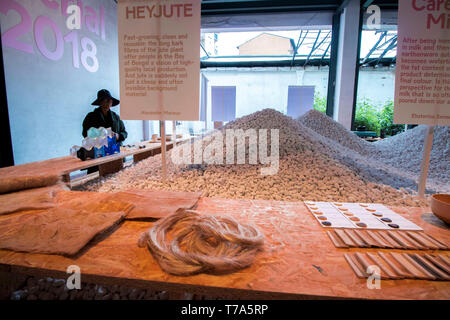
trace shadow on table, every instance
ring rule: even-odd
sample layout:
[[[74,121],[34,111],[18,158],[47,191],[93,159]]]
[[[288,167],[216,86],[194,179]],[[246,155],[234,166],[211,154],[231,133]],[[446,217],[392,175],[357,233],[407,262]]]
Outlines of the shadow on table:
[[[426,222],[444,230],[450,230],[450,225],[441,220],[432,213],[423,213],[421,217]]]

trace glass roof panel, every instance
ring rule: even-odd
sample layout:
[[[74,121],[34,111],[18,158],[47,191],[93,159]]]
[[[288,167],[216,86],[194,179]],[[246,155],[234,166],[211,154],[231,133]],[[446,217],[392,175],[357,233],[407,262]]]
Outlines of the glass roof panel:
[[[233,61],[269,61],[292,60],[305,60],[307,61],[320,59],[325,60],[330,58],[331,44],[331,30],[325,29],[320,30],[302,29],[283,31],[251,32],[233,32],[211,33],[202,33],[201,38],[201,47],[200,49],[202,61],[226,62]],[[362,32],[360,56],[361,62],[375,61],[382,58],[396,58],[396,47],[397,31],[379,31],[365,30]]]

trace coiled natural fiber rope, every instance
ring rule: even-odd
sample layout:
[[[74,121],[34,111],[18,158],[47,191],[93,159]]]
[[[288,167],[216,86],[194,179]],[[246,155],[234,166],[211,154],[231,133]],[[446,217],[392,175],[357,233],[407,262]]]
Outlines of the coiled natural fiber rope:
[[[176,275],[190,275],[200,273],[207,273],[218,274],[229,273],[249,266],[253,263],[256,253],[261,250],[264,242],[264,235],[254,226],[241,224],[229,216],[216,216],[200,214],[190,210],[178,210],[176,213],[159,220],[153,227],[141,235],[138,242],[139,247],[147,246],[164,271]]]

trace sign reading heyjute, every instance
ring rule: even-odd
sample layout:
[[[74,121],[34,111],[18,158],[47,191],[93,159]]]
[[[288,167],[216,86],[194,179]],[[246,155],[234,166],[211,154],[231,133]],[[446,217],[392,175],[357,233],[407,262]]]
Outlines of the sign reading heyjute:
[[[409,124],[450,125],[450,1],[438,1],[409,0],[399,1],[398,32],[396,74],[394,118],[394,123]]]
[[[121,113],[121,118],[129,120],[179,120],[194,121],[199,119],[200,36],[200,22],[201,0],[118,0],[118,25]]]

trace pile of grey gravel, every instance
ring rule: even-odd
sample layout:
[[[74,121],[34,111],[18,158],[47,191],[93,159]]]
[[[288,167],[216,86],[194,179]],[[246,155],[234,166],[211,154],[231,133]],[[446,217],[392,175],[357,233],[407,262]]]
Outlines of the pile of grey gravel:
[[[113,175],[102,177],[79,188],[88,191],[113,192],[132,188],[183,191],[203,191],[205,196],[221,198],[279,200],[284,201],[337,201],[383,203],[388,205],[409,206],[428,206],[428,200],[419,198],[416,193],[418,176],[417,171],[404,169],[413,153],[408,151],[412,144],[421,144],[420,133],[405,132],[406,138],[401,135],[373,144],[364,141],[322,113],[313,110],[296,121],[272,109],[265,109],[229,123],[218,131],[225,135],[226,129],[279,129],[279,172],[274,175],[260,175],[260,169],[268,165],[250,165],[206,164],[176,165],[170,160],[173,150],[168,152],[168,179],[164,184],[161,180],[161,156],[157,155],[133,165]],[[427,185],[427,193],[450,192],[447,165],[448,161],[448,129],[444,127],[437,127],[433,152],[430,178]],[[218,142],[211,139],[212,133],[190,145],[193,150],[195,144],[210,145]],[[401,161],[392,159],[403,155],[405,159]],[[252,154],[247,147],[246,158]],[[222,156],[225,157],[226,149],[225,144]],[[440,151],[443,145],[447,147],[444,151]],[[420,128],[409,131],[417,132]],[[390,146],[389,139],[394,139]],[[405,162],[405,166],[398,165]]]
[[[379,159],[388,165],[419,175],[421,166],[425,138],[427,126],[421,125],[390,138],[375,142],[374,145],[379,152]],[[434,130],[434,136],[430,159],[428,176],[432,179],[445,182],[450,186],[450,127],[446,126],[436,126]]]
[[[360,175],[366,180],[391,186],[396,189],[406,190],[412,194],[416,193],[420,172],[426,126],[420,126],[397,135],[377,142],[371,143],[364,141],[338,123],[335,122],[324,114],[313,109],[296,121],[303,123],[309,128],[310,124],[314,132],[311,136],[316,135],[319,144],[325,145],[325,148],[332,152],[334,158],[345,164]],[[450,193],[450,127],[436,126],[430,161],[427,184],[427,193]],[[347,143],[341,141],[345,135]]]
[[[11,293],[10,300],[166,300],[170,299],[197,300],[214,299],[213,297],[199,296],[190,293],[178,294],[175,296],[167,291],[157,291],[149,289],[146,290],[117,285],[107,286],[90,283],[82,283],[79,290],[75,289],[69,290],[64,279],[44,278],[29,277],[23,287]]]
[[[339,146],[343,146],[362,155],[372,155],[378,152],[373,143],[368,142],[362,139],[347,129],[341,124],[335,121],[330,117],[327,116],[323,113],[316,110],[312,110],[301,116],[296,120],[303,126],[308,128],[324,137],[334,141]]]

